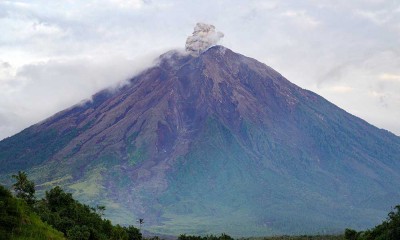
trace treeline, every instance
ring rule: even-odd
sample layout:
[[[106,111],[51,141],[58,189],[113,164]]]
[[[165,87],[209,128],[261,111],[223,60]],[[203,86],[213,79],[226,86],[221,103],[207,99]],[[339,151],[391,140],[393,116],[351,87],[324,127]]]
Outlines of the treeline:
[[[36,200],[35,193],[34,183],[28,179],[26,173],[22,172],[18,172],[18,174],[13,176],[17,182],[13,185],[17,199],[11,195],[11,192],[2,186],[0,186],[0,239],[21,239],[20,236],[23,233],[27,226],[24,216],[34,215],[38,217],[44,225],[49,225],[53,228],[62,233],[60,237],[65,237],[72,240],[85,240],[94,239],[103,240],[109,239],[114,240],[142,240],[142,235],[139,230],[133,226],[126,227],[118,225],[112,225],[111,221],[102,218],[105,208],[104,206],[98,206],[94,208],[79,202],[73,198],[71,193],[66,193],[64,190],[57,186],[46,192],[44,199]],[[61,239],[59,237],[43,237],[25,238],[28,239]],[[45,236],[48,233],[37,233]],[[44,230],[51,231],[51,228]]]
[[[184,234],[179,236],[178,239],[179,240],[234,240],[233,238],[228,235],[223,233],[219,236],[212,235],[202,236],[204,237],[200,236],[186,235]]]
[[[262,237],[244,238],[240,239],[243,240],[345,240],[344,236],[342,235],[305,235],[293,236],[287,235],[283,235],[281,236]]]
[[[400,240],[400,205],[397,205],[394,210],[389,213],[387,219],[377,226],[369,230],[365,231],[358,232],[354,230],[350,229],[345,229],[345,238],[348,240]]]

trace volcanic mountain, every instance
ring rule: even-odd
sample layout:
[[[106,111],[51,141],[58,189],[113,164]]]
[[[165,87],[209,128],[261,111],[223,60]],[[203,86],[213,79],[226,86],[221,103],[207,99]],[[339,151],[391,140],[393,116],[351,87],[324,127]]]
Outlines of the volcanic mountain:
[[[21,170],[26,171],[42,191],[59,184],[89,205],[103,204],[107,207],[106,216],[118,223],[134,225],[137,218],[145,218],[144,229],[165,234],[201,234],[226,232],[235,236],[329,232],[341,231],[347,227],[362,229],[380,223],[392,205],[400,204],[400,138],[385,130],[379,129],[348,113],[316,94],[294,85],[273,69],[255,60],[236,53],[222,46],[214,46],[197,56],[185,55],[172,51],[160,56],[158,64],[146,70],[118,89],[101,91],[93,96],[91,100],[67,109],[0,142],[1,182],[10,184],[9,175]]]

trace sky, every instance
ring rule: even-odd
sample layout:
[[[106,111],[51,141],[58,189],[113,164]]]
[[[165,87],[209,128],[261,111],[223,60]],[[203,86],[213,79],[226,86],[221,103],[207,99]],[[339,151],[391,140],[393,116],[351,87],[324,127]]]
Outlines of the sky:
[[[82,101],[103,88],[120,84],[152,64],[157,56],[171,49],[183,49],[187,37],[191,34],[196,23],[201,22],[212,24],[225,35],[220,44],[234,51],[256,59],[272,67],[298,86],[315,92],[338,106],[378,127],[400,135],[400,1],[396,0],[258,0],[80,0],[53,1],[49,0],[0,0],[0,139],[10,136],[62,110]]]

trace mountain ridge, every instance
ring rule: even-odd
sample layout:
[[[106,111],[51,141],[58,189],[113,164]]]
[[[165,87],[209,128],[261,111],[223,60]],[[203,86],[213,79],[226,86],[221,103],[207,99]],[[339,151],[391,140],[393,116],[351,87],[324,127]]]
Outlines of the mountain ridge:
[[[159,63],[131,79],[129,83],[112,92],[105,90],[94,95],[92,100],[61,112],[15,135],[0,142],[0,164],[7,167],[0,170],[0,180],[7,183],[7,175],[18,170],[27,170],[42,189],[55,184],[66,186],[80,199],[87,202],[109,203],[110,207],[110,218],[117,222],[126,223],[138,217],[146,218],[150,230],[167,234],[186,233],[203,234],[223,231],[233,235],[295,233],[335,231],[345,227],[363,228],[375,225],[400,196],[397,191],[400,180],[400,138],[385,130],[381,130],[339,108],[313,92],[300,88],[266,65],[220,46],[214,46],[196,57],[170,52],[161,56]]]

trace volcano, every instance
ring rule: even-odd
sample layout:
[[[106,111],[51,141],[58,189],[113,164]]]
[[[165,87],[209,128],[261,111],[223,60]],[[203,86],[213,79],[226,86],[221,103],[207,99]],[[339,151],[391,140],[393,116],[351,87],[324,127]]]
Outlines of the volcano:
[[[90,205],[102,204],[106,206],[106,216],[117,223],[134,225],[138,217],[145,220],[144,230],[171,235],[184,234],[204,234],[225,232],[234,236],[257,236],[277,234],[293,234],[338,232],[347,227],[365,229],[381,222],[390,208],[400,202],[400,137],[385,130],[379,129],[348,113],[314,93],[296,86],[270,67],[221,46],[215,46],[197,55],[183,55],[175,50],[161,55],[157,65],[146,70],[118,89],[101,91],[93,96],[91,100],[69,108],[0,142],[0,178],[2,183],[10,185],[9,175],[21,170],[25,170],[41,191],[56,185],[62,186],[80,200]]]

